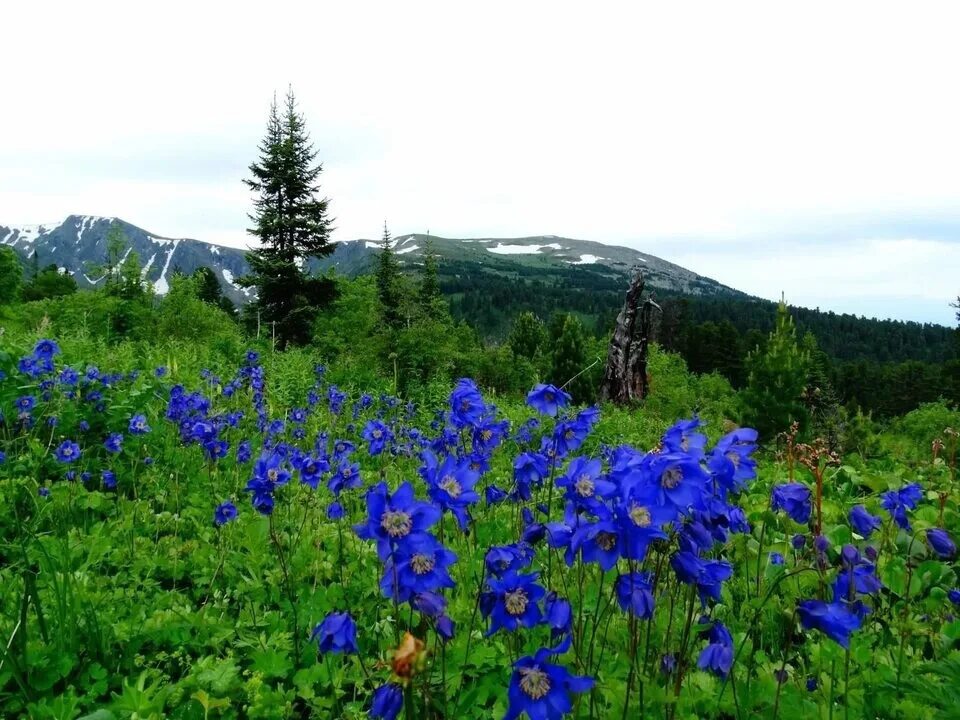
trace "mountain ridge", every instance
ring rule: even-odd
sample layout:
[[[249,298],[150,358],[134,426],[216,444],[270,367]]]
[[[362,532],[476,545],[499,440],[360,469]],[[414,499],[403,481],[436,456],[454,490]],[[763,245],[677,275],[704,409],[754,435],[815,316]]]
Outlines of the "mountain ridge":
[[[639,268],[643,268],[650,288],[673,293],[700,296],[733,296],[747,298],[746,294],[650,254],[630,248],[553,235],[489,238],[448,238],[414,232],[394,238],[396,254],[401,265],[411,269],[420,264],[428,242],[441,261],[441,273],[456,275],[493,273],[501,277],[529,278],[540,275],[562,282],[583,274],[602,276],[616,282],[624,281]],[[142,277],[161,295],[169,291],[169,277],[174,268],[189,274],[203,265],[213,270],[225,294],[235,302],[244,303],[256,296],[250,289],[239,287],[235,280],[248,271],[244,250],[192,238],[174,238],[155,234],[114,216],[70,215],[58,223],[13,226],[0,224],[0,243],[11,247],[27,262],[36,253],[39,266],[54,264],[63,272],[71,274],[81,288],[95,288],[103,279],[90,275],[91,268],[102,263],[106,255],[106,236],[115,223],[128,239],[124,256],[136,251],[143,266]],[[355,276],[370,270],[381,243],[377,240],[360,238],[335,241],[332,255],[310,261],[310,269],[322,271],[332,267],[344,275]]]

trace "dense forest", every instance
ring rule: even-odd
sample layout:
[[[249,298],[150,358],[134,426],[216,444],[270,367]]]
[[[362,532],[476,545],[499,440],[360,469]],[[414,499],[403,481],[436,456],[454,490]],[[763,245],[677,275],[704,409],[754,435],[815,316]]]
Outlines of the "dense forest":
[[[789,305],[799,336],[815,349],[821,371],[842,404],[888,418],[942,397],[960,402],[960,337],[956,330],[935,324],[873,319]],[[599,267],[591,268],[539,270],[534,277],[512,277],[476,272],[449,262],[441,270],[441,288],[450,300],[452,314],[474,327],[480,336],[492,341],[508,337],[517,315],[528,311],[547,322],[554,313],[571,313],[579,318],[587,332],[598,338],[608,337],[623,300],[626,280]],[[656,337],[662,347],[680,353],[692,371],[702,373],[719,372],[738,388],[747,381],[746,354],[762,345],[776,324],[777,303],[748,297],[712,298],[685,297],[659,291],[652,294],[662,308]]]

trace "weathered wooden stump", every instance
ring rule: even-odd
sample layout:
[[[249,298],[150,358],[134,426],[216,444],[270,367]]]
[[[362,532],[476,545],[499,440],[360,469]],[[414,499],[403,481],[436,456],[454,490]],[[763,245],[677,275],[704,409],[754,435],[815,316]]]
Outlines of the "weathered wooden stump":
[[[649,392],[649,380],[647,374],[648,347],[653,338],[654,314],[662,309],[650,298],[642,300],[644,285],[643,272],[639,271],[632,280],[627,291],[624,305],[618,316],[614,332],[609,345],[607,361],[600,389],[600,398],[621,405],[643,400]]]

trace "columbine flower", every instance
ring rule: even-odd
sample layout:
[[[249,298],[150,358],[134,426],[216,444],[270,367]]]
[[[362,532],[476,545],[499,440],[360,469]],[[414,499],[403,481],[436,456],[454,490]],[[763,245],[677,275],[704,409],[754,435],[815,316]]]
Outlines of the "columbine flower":
[[[311,640],[318,641],[319,653],[338,653],[347,654],[359,652],[356,636],[357,630],[356,624],[350,614],[345,612],[332,612],[327,614],[323,621],[314,628],[311,635]]]
[[[551,384],[537,384],[528,394],[525,402],[539,413],[550,416],[555,417],[560,409],[567,406],[571,399],[570,395],[564,391]]]
[[[384,567],[384,574],[381,580],[381,589],[385,596],[400,601],[406,601],[419,594],[454,587],[454,583],[447,568],[457,560],[456,554],[444,547],[430,533],[418,533],[407,537],[405,541],[394,549]]]
[[[721,623],[715,621],[707,632],[710,642],[700,655],[697,662],[697,666],[702,669],[709,670],[721,677],[726,677],[732,667],[733,659],[733,640],[727,628]]]
[[[815,629],[819,630],[835,641],[845,649],[849,648],[850,634],[861,626],[861,618],[842,601],[836,601],[829,603],[817,600],[807,600],[799,602],[798,611],[803,627],[807,629]]]
[[[811,493],[808,487],[800,483],[787,483],[774,487],[771,496],[771,507],[773,511],[782,510],[797,523],[804,524],[808,522],[812,511],[811,500]]]
[[[148,433],[151,429],[148,425],[145,415],[139,414],[132,417],[129,423],[128,430],[132,435],[142,435]]]
[[[652,591],[650,574],[645,572],[632,572],[626,574],[622,574],[617,577],[614,588],[619,605],[624,612],[632,613],[638,617],[644,619],[652,617],[655,607],[655,601]]]
[[[354,529],[359,537],[377,541],[378,554],[381,560],[387,560],[393,548],[413,534],[422,533],[439,521],[441,514],[440,510],[431,504],[415,500],[415,493],[412,485],[408,482],[404,482],[393,495],[389,493],[386,483],[381,482],[369,490],[366,497],[368,514],[366,522],[355,525]]]
[[[899,490],[886,492],[881,495],[881,506],[888,512],[899,527],[906,530],[912,529],[905,511],[914,509],[922,497],[922,490],[919,484],[914,483],[903,487]]]
[[[104,470],[102,473],[102,479],[103,485],[106,490],[111,490],[115,489],[117,485],[117,481],[116,476],[114,472],[109,470]]]
[[[370,713],[371,718],[375,718],[381,720],[395,720],[402,708],[403,702],[403,691],[400,685],[390,682],[379,687],[374,691]]]
[[[236,518],[238,513],[236,507],[232,501],[226,501],[217,506],[214,515],[214,522],[216,526],[221,526]]]
[[[379,420],[370,420],[360,435],[368,442],[368,451],[371,456],[376,456],[383,452],[387,444],[393,440],[394,436],[388,426]]]
[[[698,557],[692,552],[682,551],[674,554],[671,560],[671,564],[675,571],[678,579],[682,582],[696,585],[701,598],[701,602],[705,604],[708,597],[720,601],[720,594],[723,582],[732,576],[733,569],[729,562],[718,560],[705,560]]]
[[[781,553],[777,552],[771,552],[769,555],[769,561],[772,565],[779,566],[784,565],[785,561],[784,557]]]
[[[479,496],[473,489],[480,475],[471,469],[468,462],[461,461],[453,456],[448,456],[440,463],[431,451],[424,451],[422,456],[424,463],[418,471],[426,483],[430,497],[441,509],[454,515],[460,528],[465,531],[469,522],[468,506],[479,501]]]
[[[956,588],[949,590],[947,594],[949,601],[955,605],[960,606],[960,588]]]
[[[511,571],[506,573],[500,578],[488,579],[489,590],[481,600],[481,610],[485,617],[490,616],[491,626],[487,634],[491,635],[502,628],[512,632],[518,627],[532,627],[541,621],[542,614],[538,604],[545,594],[545,589],[536,583],[540,573],[519,574]]]
[[[58,460],[63,463],[72,463],[79,459],[81,452],[80,447],[74,442],[66,439],[57,449],[55,454]]]
[[[951,559],[957,554],[956,546],[946,531],[940,528],[928,529],[926,533],[926,538],[930,546],[937,555],[944,559]]]
[[[455,427],[460,428],[469,426],[473,427],[480,423],[484,415],[486,407],[477,385],[472,379],[463,378],[458,381],[450,396],[450,419]]]
[[[515,664],[508,691],[509,704],[504,720],[516,720],[524,711],[531,720],[558,720],[572,710],[571,693],[581,693],[590,690],[595,682],[591,677],[572,675],[565,667],[547,662],[552,653],[550,649],[542,648],[535,655],[521,658]]]
[[[869,537],[873,532],[881,526],[882,522],[880,517],[871,515],[863,505],[856,505],[851,510],[849,514],[849,521],[851,526],[859,535],[865,539]]]
[[[34,358],[44,358],[49,359],[61,352],[57,342],[51,339],[41,339],[36,344],[33,351]]]

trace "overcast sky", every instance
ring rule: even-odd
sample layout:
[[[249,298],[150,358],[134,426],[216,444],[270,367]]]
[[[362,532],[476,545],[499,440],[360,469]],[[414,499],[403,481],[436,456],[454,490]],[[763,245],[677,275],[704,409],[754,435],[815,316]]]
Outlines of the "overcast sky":
[[[954,3],[797,3],[658,3],[654,6],[581,2],[303,3],[268,2],[56,3],[36,1],[8,3],[2,12],[4,68],[0,75],[0,224],[41,223],[74,213],[117,216],[157,234],[244,246],[251,198],[240,181],[255,156],[272,94],[292,84],[325,168],[321,181],[336,219],[336,238],[377,237],[385,218],[395,234],[426,231],[450,237],[554,234],[640,248],[754,295],[837,311],[954,324],[948,302],[960,292],[960,42],[960,7]]]

